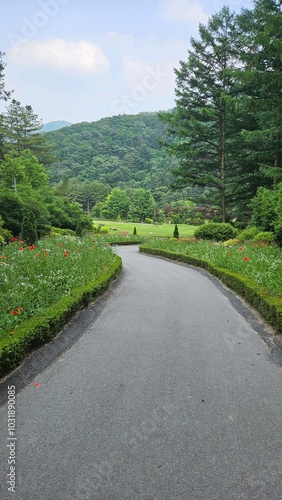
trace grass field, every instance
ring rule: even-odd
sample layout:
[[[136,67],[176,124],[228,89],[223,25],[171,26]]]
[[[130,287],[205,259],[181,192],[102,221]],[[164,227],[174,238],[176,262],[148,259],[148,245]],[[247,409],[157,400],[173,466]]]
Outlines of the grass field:
[[[118,234],[121,232],[128,232],[129,236],[133,234],[134,227],[136,227],[137,235],[142,236],[148,237],[153,236],[162,237],[173,237],[174,224],[161,224],[161,225],[141,223],[121,222],[105,220],[94,220],[95,227],[102,225],[109,229],[109,234]],[[186,237],[185,238],[193,236],[196,226],[192,226],[183,224],[178,224],[179,234],[180,238]]]

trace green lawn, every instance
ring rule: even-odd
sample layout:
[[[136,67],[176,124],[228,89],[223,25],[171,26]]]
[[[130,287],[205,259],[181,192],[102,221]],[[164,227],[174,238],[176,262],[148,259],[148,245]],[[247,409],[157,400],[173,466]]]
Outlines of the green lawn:
[[[118,234],[121,232],[128,232],[129,236],[133,234],[134,227],[136,227],[137,235],[149,237],[150,236],[169,237],[173,237],[174,224],[159,224],[161,225],[141,223],[121,222],[105,220],[94,220],[95,227],[102,225],[109,229],[109,234]],[[192,226],[183,224],[178,224],[179,234],[180,238],[185,238],[193,236],[196,226]]]

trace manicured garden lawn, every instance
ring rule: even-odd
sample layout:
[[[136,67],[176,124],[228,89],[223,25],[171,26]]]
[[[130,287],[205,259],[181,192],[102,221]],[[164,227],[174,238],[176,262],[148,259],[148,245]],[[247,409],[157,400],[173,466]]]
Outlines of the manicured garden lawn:
[[[173,224],[164,224],[158,225],[154,224],[140,223],[122,222],[103,220],[105,221],[98,220],[94,220],[95,227],[102,225],[109,228],[109,234],[114,234],[122,232],[127,232],[132,236],[133,232],[135,226],[138,234],[136,235],[149,237],[152,236],[169,237],[173,237],[173,233],[175,225]],[[184,224],[178,224],[179,233],[180,237],[189,237],[193,236],[196,226],[192,226]]]

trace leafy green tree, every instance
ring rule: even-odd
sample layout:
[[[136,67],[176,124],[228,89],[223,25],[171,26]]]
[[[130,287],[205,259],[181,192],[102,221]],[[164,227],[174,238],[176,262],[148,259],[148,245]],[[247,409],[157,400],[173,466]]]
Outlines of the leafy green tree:
[[[20,234],[22,221],[23,217],[23,212],[24,204],[22,200],[18,194],[14,193],[12,189],[3,189],[3,187],[0,191],[0,215],[4,222],[4,228],[12,232],[12,234],[16,236]]]
[[[145,218],[153,218],[155,214],[155,208],[156,204],[154,199],[150,191],[142,188],[138,188],[133,190],[132,194],[133,194],[131,202],[130,215],[131,219],[144,222]]]
[[[111,193],[107,196],[104,207],[101,214],[104,217],[108,219],[115,219],[119,216],[124,219],[128,216],[130,205],[130,200],[125,191],[118,188],[114,188]]]
[[[277,191],[260,187],[257,192],[256,196],[252,199],[250,205],[252,209],[251,224],[256,227],[263,231],[273,231],[275,227],[275,223],[277,222]]]
[[[30,185],[34,189],[38,189],[46,187],[48,184],[48,177],[45,168],[39,164],[37,157],[31,154],[30,150],[24,150],[19,157],[14,150],[10,155],[5,155],[3,160],[0,164],[0,184],[8,188],[12,187],[16,190],[18,184]]]

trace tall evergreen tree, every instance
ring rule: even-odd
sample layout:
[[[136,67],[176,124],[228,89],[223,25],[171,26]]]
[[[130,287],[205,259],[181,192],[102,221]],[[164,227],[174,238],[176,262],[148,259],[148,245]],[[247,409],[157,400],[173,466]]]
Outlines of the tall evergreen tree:
[[[2,99],[6,101],[9,99],[10,99],[11,95],[12,92],[5,89],[5,83],[4,79],[5,75],[4,71],[6,66],[6,64],[3,60],[5,53],[4,53],[0,51],[0,99]]]
[[[238,129],[234,125],[234,110],[233,99],[239,92],[233,70],[240,65],[240,47],[241,43],[235,14],[230,11],[228,7],[224,7],[219,13],[211,17],[207,26],[199,25],[200,40],[191,39],[192,48],[186,62],[180,61],[180,69],[176,70],[176,110],[171,113],[160,114],[160,118],[169,124],[169,133],[172,139],[165,144],[167,152],[180,158],[180,167],[173,171],[175,178],[174,187],[181,188],[188,186],[201,186],[210,188],[211,193],[215,193],[221,213],[222,221],[226,221],[228,192],[233,191],[235,184],[234,177],[236,170],[232,148],[233,139],[238,133]]]
[[[40,121],[30,105],[24,106],[18,101],[13,99],[7,108],[7,112],[3,115],[2,122],[2,129],[4,144],[4,152],[9,153],[14,149],[19,156],[24,150],[29,149],[38,158],[39,162],[46,165],[54,162],[55,158],[51,151],[51,145],[45,136],[39,133],[43,123]]]
[[[245,154],[249,154],[253,161],[264,175],[271,180],[273,185],[282,179],[282,96],[281,92],[282,84],[282,8],[280,0],[254,0],[254,11],[244,10],[239,19],[239,25],[245,33],[245,50],[241,55],[247,67],[241,72],[240,77],[245,87],[245,93],[244,104],[246,112],[252,112],[255,117],[255,128],[253,123],[242,131],[242,137]],[[267,179],[263,182],[267,187]]]

